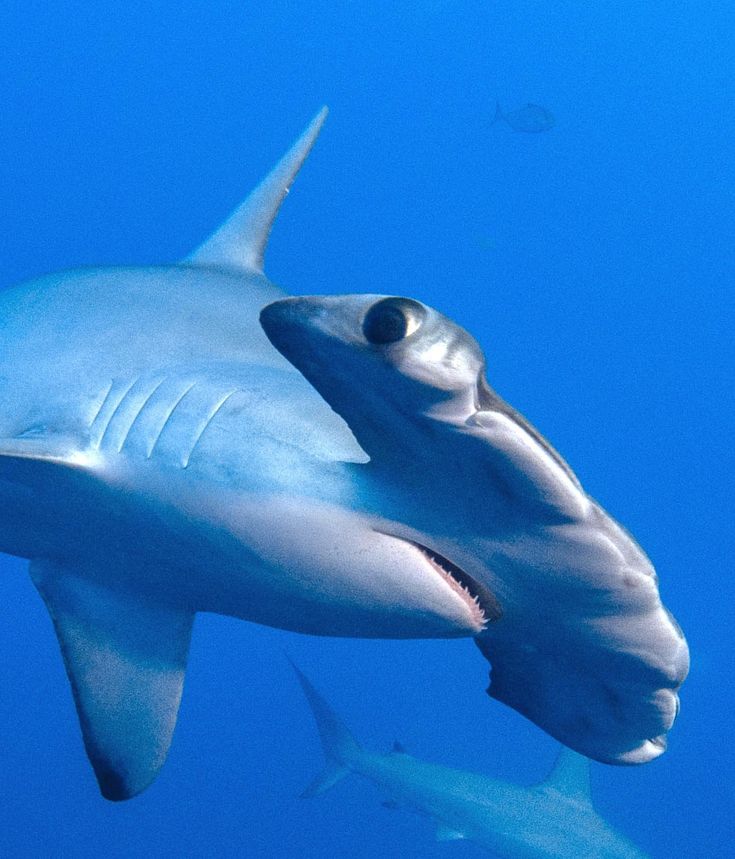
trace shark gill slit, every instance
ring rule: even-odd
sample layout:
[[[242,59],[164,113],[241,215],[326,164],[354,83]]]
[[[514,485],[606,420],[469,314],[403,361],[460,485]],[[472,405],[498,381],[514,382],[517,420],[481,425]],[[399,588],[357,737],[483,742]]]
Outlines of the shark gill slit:
[[[158,442],[166,427],[169,423],[177,408],[187,395],[196,385],[196,381],[189,384],[175,399],[167,411],[164,416],[163,421],[148,448],[146,455],[147,460],[151,458]]]
[[[101,445],[110,422],[133,387],[138,380],[137,376],[126,385],[117,388],[115,380],[112,381],[103,401],[91,422],[89,427],[91,445],[98,450]]]
[[[117,452],[120,453],[123,449],[134,427],[154,395],[159,390],[166,380],[165,377],[157,381],[144,397],[142,402],[138,405],[128,425],[126,430],[123,434],[117,445]]]
[[[188,466],[196,448],[204,433],[213,420],[226,403],[240,389],[236,388],[229,391],[220,398],[212,407],[198,428],[188,453],[182,460],[182,466],[185,470]]]
[[[90,430],[99,417],[105,405],[114,386],[114,380],[112,380],[108,386],[89,422]]]

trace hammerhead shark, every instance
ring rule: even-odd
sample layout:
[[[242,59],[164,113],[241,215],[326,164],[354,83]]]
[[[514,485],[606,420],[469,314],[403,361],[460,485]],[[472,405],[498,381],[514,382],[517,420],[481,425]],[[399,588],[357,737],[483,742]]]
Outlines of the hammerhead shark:
[[[641,763],[659,755],[678,708],[677,690],[687,671],[687,643],[660,601],[654,571],[641,549],[582,489],[570,469],[545,440],[486,384],[482,351],[474,339],[444,316],[413,299],[374,295],[288,299],[262,272],[266,244],[277,211],[325,120],[323,109],[272,171],[216,232],[182,261],[166,266],[88,268],[47,275],[0,292],[0,551],[30,559],[30,574],[52,617],[74,696],[87,752],[105,798],[128,799],[149,785],[165,760],[177,716],[195,613],[214,612],[308,634],[366,637],[473,637],[492,662],[491,695],[513,707],[569,746],[605,762]]]
[[[446,842],[467,839],[507,859],[646,859],[646,855],[622,835],[611,828],[593,808],[590,793],[589,759],[563,746],[551,773],[539,785],[524,787],[485,776],[426,762],[409,755],[398,741],[388,754],[373,753],[362,748],[303,672],[294,667],[315,719],[327,766],[301,795],[305,798],[316,797],[353,772],[374,782],[386,798],[383,804],[389,808],[402,808],[432,818],[437,824],[436,840]]]

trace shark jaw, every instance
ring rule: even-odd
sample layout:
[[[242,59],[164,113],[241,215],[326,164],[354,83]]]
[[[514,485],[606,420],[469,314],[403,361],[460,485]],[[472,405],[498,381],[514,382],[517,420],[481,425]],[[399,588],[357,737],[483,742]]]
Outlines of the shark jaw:
[[[465,603],[478,634],[482,633],[489,623],[500,619],[502,612],[500,605],[493,593],[459,566],[435,550],[419,542],[382,531],[377,531],[414,548],[423,558],[434,574],[438,574]]]

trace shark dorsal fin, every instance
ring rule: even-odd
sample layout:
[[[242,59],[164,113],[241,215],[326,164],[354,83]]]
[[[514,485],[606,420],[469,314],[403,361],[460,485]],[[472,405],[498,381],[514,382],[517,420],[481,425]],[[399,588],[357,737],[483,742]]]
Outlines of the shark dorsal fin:
[[[563,746],[549,775],[539,787],[553,789],[577,801],[591,804],[589,768],[589,759],[567,747]]]
[[[266,177],[218,229],[209,238],[184,260],[185,264],[241,269],[262,274],[265,250],[272,226],[281,204],[302,165],[314,144],[327,115],[327,108],[323,107],[314,118],[301,136]]]

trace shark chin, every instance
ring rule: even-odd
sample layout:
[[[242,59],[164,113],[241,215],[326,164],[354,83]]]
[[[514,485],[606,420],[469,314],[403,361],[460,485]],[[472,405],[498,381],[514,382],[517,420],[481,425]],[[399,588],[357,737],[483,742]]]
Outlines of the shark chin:
[[[417,541],[401,537],[387,532],[378,531],[411,547],[424,559],[432,574],[439,575],[455,594],[461,598],[467,607],[471,620],[478,634],[482,633],[490,623],[499,620],[502,616],[502,608],[493,593],[486,587],[471,576],[458,565],[434,549]]]

